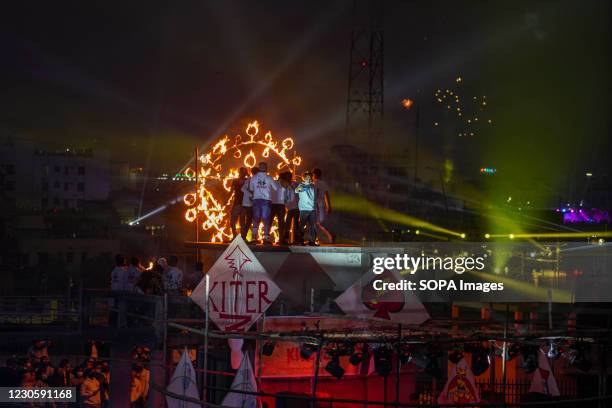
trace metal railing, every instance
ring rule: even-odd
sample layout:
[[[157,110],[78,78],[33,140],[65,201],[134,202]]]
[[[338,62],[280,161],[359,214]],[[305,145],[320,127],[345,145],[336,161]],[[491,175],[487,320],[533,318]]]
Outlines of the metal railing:
[[[368,407],[377,408],[381,407],[442,408],[448,407],[477,408],[483,408],[540,407],[587,407],[606,406],[612,399],[612,395],[578,398],[574,397],[566,398],[552,398],[546,401],[516,401],[512,402],[506,401],[488,401],[484,399],[478,403],[458,403],[438,404],[435,399],[428,402],[404,402],[363,400],[346,398],[316,397],[294,393],[283,393],[273,394],[262,392],[256,392],[208,386],[207,389],[246,395],[251,395],[263,400],[268,399],[273,399],[276,406],[313,408],[347,408]],[[228,408],[218,404],[184,396],[167,391],[165,388],[153,383],[151,389],[159,393],[179,400],[191,402],[205,407]]]
[[[59,296],[4,296],[0,298],[0,325],[4,329],[26,328],[41,327],[39,326],[62,328],[76,328],[79,326],[80,314],[78,302]]]

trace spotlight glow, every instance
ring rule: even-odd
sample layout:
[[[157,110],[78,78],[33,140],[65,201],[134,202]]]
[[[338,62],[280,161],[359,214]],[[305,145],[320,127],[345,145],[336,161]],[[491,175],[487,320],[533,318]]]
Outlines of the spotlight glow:
[[[558,238],[608,238],[612,237],[612,231],[596,231],[594,232],[539,232],[531,233],[491,234],[490,237],[493,238],[502,238],[507,237],[511,239],[524,239],[545,238],[549,238],[553,239]]]

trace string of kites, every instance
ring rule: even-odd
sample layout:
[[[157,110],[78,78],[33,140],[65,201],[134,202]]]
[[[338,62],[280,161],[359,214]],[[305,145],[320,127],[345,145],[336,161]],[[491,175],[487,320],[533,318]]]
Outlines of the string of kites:
[[[338,380],[343,377],[345,370],[340,363],[340,357],[347,356],[350,364],[356,366],[373,358],[375,372],[384,377],[391,373],[393,366],[392,362],[395,354],[402,365],[412,363],[421,368],[429,375],[440,380],[443,374],[439,361],[444,354],[440,344],[425,344],[403,343],[398,344],[378,343],[332,343],[322,350],[330,359],[324,369]],[[520,356],[522,360],[518,367],[532,374],[538,367],[538,353],[540,348],[550,360],[557,360],[562,357],[566,358],[571,366],[586,373],[591,369],[592,365],[587,356],[591,346],[584,341],[577,341],[571,344],[551,341],[544,346],[532,344],[525,344],[513,343],[506,346],[506,361],[511,361]],[[488,345],[484,342],[469,342],[462,345],[454,344],[452,348],[448,350],[448,360],[454,364],[458,364],[464,357],[466,352],[471,355],[472,371],[476,376],[483,374],[489,368],[492,355],[502,355],[503,347]],[[317,350],[317,344],[303,343],[300,346],[300,357],[307,361]],[[267,340],[262,347],[262,355],[271,356],[274,352],[276,342]]]
[[[476,126],[480,124],[485,125],[490,125],[494,122],[491,118],[486,116],[488,105],[486,95],[478,96],[474,96],[465,103],[463,103],[460,86],[463,81],[459,75],[455,80],[457,84],[456,88],[437,89],[434,93],[434,97],[436,102],[446,108],[445,111],[455,115],[456,121],[455,127],[456,127],[458,136],[474,136],[476,133]],[[440,126],[440,122],[436,120],[433,124],[435,127]]]

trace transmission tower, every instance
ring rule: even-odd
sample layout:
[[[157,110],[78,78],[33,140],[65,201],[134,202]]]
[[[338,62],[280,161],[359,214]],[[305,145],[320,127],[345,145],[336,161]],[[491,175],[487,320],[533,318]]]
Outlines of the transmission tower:
[[[346,114],[345,143],[356,144],[378,142],[383,134],[384,90],[384,40],[382,26],[382,1],[368,0],[354,0],[353,6],[350,57]]]

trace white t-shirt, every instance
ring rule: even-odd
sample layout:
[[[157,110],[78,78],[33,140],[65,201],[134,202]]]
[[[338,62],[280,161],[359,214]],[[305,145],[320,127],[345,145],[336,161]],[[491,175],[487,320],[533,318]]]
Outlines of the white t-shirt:
[[[244,194],[243,195],[242,206],[245,207],[252,207],[252,194],[249,190],[250,180],[250,178],[248,178],[243,185],[241,189],[241,190]]]
[[[272,203],[275,204],[285,204],[285,189],[280,183],[276,181],[275,183],[277,187],[276,191],[272,193]]]
[[[328,186],[326,182],[322,180],[317,180],[315,184],[317,188],[317,203],[324,208],[325,204],[325,193],[328,192]]]
[[[126,290],[127,272],[127,268],[118,266],[115,266],[111,273],[111,291],[122,291]]]
[[[130,265],[127,270],[126,278],[125,287],[124,289],[128,291],[133,291],[142,271],[139,267],[132,265]]]
[[[277,186],[275,181],[270,176],[263,172],[260,172],[255,175],[249,180],[249,190],[253,192],[253,200],[258,199],[272,201],[272,191],[277,191]]]
[[[321,223],[325,220],[326,216],[325,208],[325,193],[328,192],[328,186],[326,182],[322,180],[317,180],[315,184],[317,191],[317,217],[319,222]]]
[[[172,290],[178,290],[182,289],[183,272],[177,267],[171,266],[165,273],[163,277],[164,282],[163,283],[165,289],[169,291]]]
[[[285,205],[287,210],[292,210],[297,208],[298,206],[298,202],[296,194],[294,190],[295,187],[291,187],[289,188],[285,188]]]

